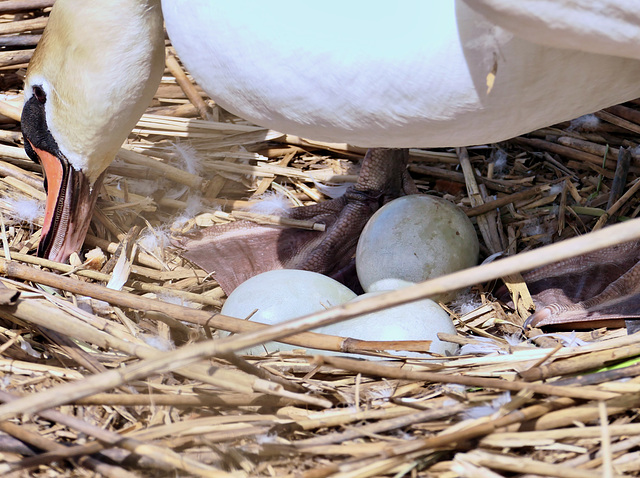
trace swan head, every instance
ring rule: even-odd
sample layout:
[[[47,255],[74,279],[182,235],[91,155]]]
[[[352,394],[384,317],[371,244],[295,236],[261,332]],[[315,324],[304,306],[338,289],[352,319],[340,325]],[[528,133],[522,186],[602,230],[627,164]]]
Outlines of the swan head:
[[[43,230],[38,250],[38,256],[62,262],[82,246],[105,170],[152,99],[164,70],[164,34],[159,0],[102,0],[95,2],[72,0],[57,0],[42,38],[31,60],[25,80],[23,109],[21,122],[26,151],[31,159],[41,164],[44,169],[47,198]]]

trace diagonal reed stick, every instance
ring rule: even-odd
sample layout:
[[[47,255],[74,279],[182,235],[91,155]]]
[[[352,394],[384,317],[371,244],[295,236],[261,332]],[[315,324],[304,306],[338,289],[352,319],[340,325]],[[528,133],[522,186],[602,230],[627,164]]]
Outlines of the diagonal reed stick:
[[[640,218],[587,235],[575,238],[492,263],[461,271],[399,290],[390,292],[358,302],[345,304],[321,312],[290,320],[279,324],[221,339],[202,342],[185,346],[122,368],[95,375],[77,383],[62,385],[0,406],[0,420],[6,420],[23,413],[36,413],[42,410],[57,406],[102,390],[106,390],[120,386],[131,381],[143,379],[149,376],[187,366],[201,359],[232,353],[267,341],[283,339],[299,332],[345,320],[380,309],[415,301],[450,290],[455,290],[480,282],[490,280],[596,250],[614,244],[640,238]],[[6,274],[11,263],[6,261],[0,261],[0,273]],[[171,304],[161,304],[165,311],[170,313],[166,308]]]

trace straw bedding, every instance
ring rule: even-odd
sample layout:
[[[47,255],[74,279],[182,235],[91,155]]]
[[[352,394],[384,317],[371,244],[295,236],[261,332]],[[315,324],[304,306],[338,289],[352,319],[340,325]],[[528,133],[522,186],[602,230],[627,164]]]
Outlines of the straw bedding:
[[[347,182],[354,179],[363,150],[311,142],[254,126],[220,109],[196,87],[170,49],[165,76],[153,102],[108,172],[82,259],[63,266],[33,257],[41,227],[43,191],[40,168],[25,157],[18,123],[10,118],[30,55],[43,28],[51,1],[0,1],[0,86],[4,95],[0,120],[0,365],[0,473],[5,476],[201,476],[353,477],[636,476],[640,467],[640,382],[634,357],[640,356],[640,339],[618,328],[542,335],[542,331],[521,329],[530,311],[527,292],[518,273],[502,276],[519,299],[514,310],[493,297],[494,281],[478,281],[462,299],[446,306],[459,334],[442,338],[462,345],[460,356],[399,360],[362,360],[305,354],[303,350],[260,357],[245,357],[232,352],[287,333],[283,327],[264,328],[218,315],[225,294],[208,274],[182,259],[171,239],[194,229],[247,217],[264,222],[265,216],[245,209],[268,192],[278,192],[289,205],[308,204],[326,199],[317,181]],[[443,197],[461,206],[476,223],[484,258],[499,250],[511,255],[576,236],[639,213],[639,202],[631,193],[612,210],[607,203],[620,148],[631,147],[630,188],[639,183],[634,151],[640,139],[640,103],[633,102],[598,113],[580,123],[556,125],[501,144],[458,150],[411,150],[410,172],[421,191]],[[292,343],[336,350],[345,345],[339,338],[299,333],[289,338]],[[216,340],[219,328],[238,333],[228,340]],[[328,312],[324,318],[341,320],[340,312]],[[356,344],[353,350],[367,350],[367,343]]]

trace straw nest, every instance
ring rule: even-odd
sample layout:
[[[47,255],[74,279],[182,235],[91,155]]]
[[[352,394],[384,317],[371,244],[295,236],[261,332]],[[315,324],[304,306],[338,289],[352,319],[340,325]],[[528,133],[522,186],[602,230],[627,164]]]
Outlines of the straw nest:
[[[639,433],[640,381],[632,358],[640,354],[640,339],[615,329],[540,337],[540,331],[523,331],[521,325],[531,309],[526,288],[507,258],[464,279],[473,287],[465,303],[447,304],[459,334],[442,338],[465,346],[460,356],[378,361],[305,355],[301,350],[262,357],[235,356],[234,350],[291,333],[281,326],[266,328],[217,315],[225,295],[209,275],[181,259],[169,238],[193,229],[248,216],[243,209],[266,191],[279,191],[295,206],[324,200],[313,179],[350,180],[363,150],[314,143],[250,125],[220,109],[195,86],[168,47],[167,71],[153,103],[109,170],[85,248],[87,260],[67,266],[36,259],[33,254],[40,235],[41,213],[36,205],[44,199],[40,167],[27,160],[15,116],[24,70],[47,18],[50,0],[0,2],[0,84],[5,95],[0,122],[0,217],[1,221],[0,298],[0,473],[4,476],[240,476],[355,477],[378,476],[492,477],[501,475],[584,477],[634,475],[640,468]],[[485,257],[501,250],[510,255],[596,229],[620,216],[636,217],[639,205],[630,193],[606,211],[618,150],[639,144],[640,126],[638,102],[596,113],[598,120],[572,127],[560,124],[502,144],[459,150],[411,150],[410,171],[421,190],[440,195],[464,208],[477,225]],[[430,282],[405,293],[361,303],[351,314],[429,294],[434,286]],[[306,333],[290,336],[290,343],[339,350],[343,343],[339,338]],[[492,298],[493,277],[503,277],[519,300],[514,311]],[[299,332],[322,320],[342,320],[347,313],[330,310],[295,324]],[[240,333],[228,339],[216,340],[218,328]],[[438,287],[460,286],[445,280]],[[631,165],[632,180],[640,169]]]

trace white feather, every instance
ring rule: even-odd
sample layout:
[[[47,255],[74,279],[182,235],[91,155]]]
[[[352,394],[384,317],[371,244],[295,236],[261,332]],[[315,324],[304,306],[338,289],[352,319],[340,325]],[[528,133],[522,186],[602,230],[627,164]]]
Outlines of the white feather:
[[[158,350],[165,351],[170,351],[175,349],[175,344],[171,340],[161,337],[157,335],[142,335],[141,337],[146,344]]]
[[[284,215],[291,206],[289,198],[282,193],[274,191],[268,191],[263,194],[256,197],[254,202],[248,209],[249,211],[257,214],[272,215]]]
[[[167,226],[163,227],[147,228],[141,235],[137,242],[140,247],[151,253],[161,251],[170,244],[170,233],[169,228]]]
[[[22,198],[16,199],[8,197],[3,198],[3,202],[10,212],[8,216],[16,221],[25,222],[32,225],[35,225],[37,221],[43,219],[45,203],[44,202],[30,198]]]
[[[345,183],[337,185],[329,184],[325,184],[315,181],[314,182],[315,187],[323,194],[328,197],[332,198],[336,198],[344,195],[347,190],[354,183]]]
[[[508,171],[508,156],[506,152],[501,149],[497,149],[493,155],[494,163],[494,173],[501,175]]]
[[[476,294],[469,292],[462,292],[451,302],[450,306],[454,312],[460,315],[464,315],[474,310],[483,305],[481,301]]]
[[[202,158],[198,153],[195,147],[189,143],[183,142],[177,142],[171,144],[170,150],[175,153],[177,159],[180,166],[184,167],[187,172],[197,175],[201,173],[202,169]]]
[[[579,117],[571,121],[569,129],[572,130],[585,131],[587,132],[596,130],[600,123],[600,120],[593,114],[588,114]]]

